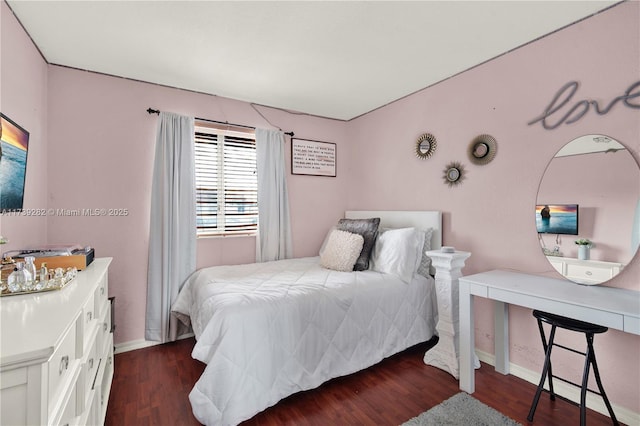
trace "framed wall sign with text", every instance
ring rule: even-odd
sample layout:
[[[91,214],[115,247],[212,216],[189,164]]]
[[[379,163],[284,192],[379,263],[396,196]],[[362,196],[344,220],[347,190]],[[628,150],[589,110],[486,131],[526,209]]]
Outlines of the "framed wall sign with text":
[[[322,176],[336,177],[336,144],[332,143],[292,138],[292,153],[291,157],[292,167],[292,174]]]

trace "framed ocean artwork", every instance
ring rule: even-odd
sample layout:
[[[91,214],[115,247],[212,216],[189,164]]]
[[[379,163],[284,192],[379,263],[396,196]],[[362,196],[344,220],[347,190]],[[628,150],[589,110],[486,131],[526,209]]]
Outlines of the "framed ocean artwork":
[[[579,223],[579,208],[578,204],[542,204],[536,206],[536,224],[538,233],[561,234],[578,235]]]
[[[29,133],[23,128],[5,115],[0,112],[0,213],[21,211],[23,208],[26,175],[27,157],[29,145]]]

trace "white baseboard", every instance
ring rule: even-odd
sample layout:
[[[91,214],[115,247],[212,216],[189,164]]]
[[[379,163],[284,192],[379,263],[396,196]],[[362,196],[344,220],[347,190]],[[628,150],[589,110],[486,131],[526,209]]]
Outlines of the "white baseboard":
[[[117,344],[114,345],[114,354],[116,354],[145,348],[150,347],[161,344],[161,342],[149,341],[142,339],[140,340],[130,341]],[[193,333],[187,333],[189,334],[182,335],[178,337],[178,341],[179,340],[195,336]]]
[[[614,412],[619,422],[630,425],[640,425],[640,414],[615,404],[611,403]],[[537,386],[540,380],[541,372],[529,370],[510,362],[509,367],[511,374]],[[557,394],[578,404],[580,400],[580,390],[559,380],[554,381],[554,389]],[[587,407],[608,417],[609,415],[605,405],[601,397],[594,395],[590,395],[587,399]],[[491,354],[476,349],[476,353],[481,361],[493,366],[495,366],[495,356]]]
[[[145,348],[153,346],[160,344],[160,342],[141,340],[135,340],[137,341],[132,341],[120,343],[114,345],[114,354],[116,354]]]

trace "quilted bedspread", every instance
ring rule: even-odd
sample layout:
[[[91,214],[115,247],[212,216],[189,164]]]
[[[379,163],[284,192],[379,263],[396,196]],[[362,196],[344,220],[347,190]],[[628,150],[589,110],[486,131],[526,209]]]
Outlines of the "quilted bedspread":
[[[409,285],[392,275],[372,271],[340,272],[321,268],[318,256],[244,265],[211,267],[196,271],[185,283],[172,309],[181,320],[192,325],[197,341],[192,353],[192,357],[208,364],[189,395],[194,415],[202,423],[209,425],[233,425],[249,418],[293,393],[314,388],[330,379],[359,371],[415,344],[428,340],[434,335],[437,318],[436,299],[433,280],[417,275]]]

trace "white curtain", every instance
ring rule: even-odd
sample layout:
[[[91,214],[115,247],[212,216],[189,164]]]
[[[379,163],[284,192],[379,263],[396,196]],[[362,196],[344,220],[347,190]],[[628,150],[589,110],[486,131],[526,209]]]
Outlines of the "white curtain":
[[[283,132],[279,131],[260,129],[256,129],[257,180],[258,184],[258,234],[256,240],[256,262],[262,262],[290,258],[292,257],[292,248],[289,209],[286,180],[285,147],[285,141]]]
[[[183,283],[195,269],[196,233],[194,144],[194,118],[161,112],[158,120],[155,157],[151,196],[151,209],[149,247],[146,320],[145,339],[163,342],[175,340],[177,336],[177,321],[169,313]]]

